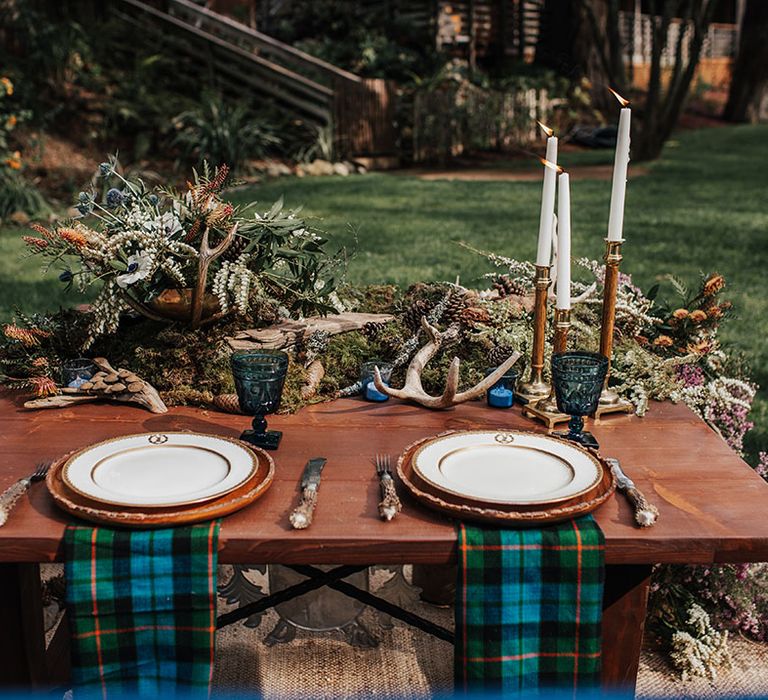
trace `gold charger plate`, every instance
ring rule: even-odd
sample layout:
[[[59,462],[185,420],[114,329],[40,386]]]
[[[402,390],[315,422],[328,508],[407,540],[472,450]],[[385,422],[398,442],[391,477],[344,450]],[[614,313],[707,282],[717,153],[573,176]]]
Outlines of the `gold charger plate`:
[[[601,462],[602,472],[600,480],[589,490],[570,499],[552,504],[548,507],[538,504],[524,504],[482,503],[441,489],[421,478],[413,468],[412,459],[416,451],[424,444],[436,438],[460,433],[465,431],[449,431],[416,441],[407,447],[399,458],[397,466],[398,475],[406,488],[417,501],[448,516],[459,519],[508,525],[518,527],[533,527],[541,524],[561,522],[592,512],[613,495],[616,485],[612,472],[596,454],[583,450]]]
[[[52,464],[46,477],[47,488],[57,506],[69,514],[97,524],[135,528],[159,528],[212,520],[235,512],[253,503],[267,491],[273,482],[275,467],[272,457],[263,450],[243,444],[256,457],[257,467],[249,479],[234,490],[210,501],[191,505],[144,509],[136,507],[110,506],[87,498],[68,488],[62,477],[63,467],[72,453],[67,454]]]

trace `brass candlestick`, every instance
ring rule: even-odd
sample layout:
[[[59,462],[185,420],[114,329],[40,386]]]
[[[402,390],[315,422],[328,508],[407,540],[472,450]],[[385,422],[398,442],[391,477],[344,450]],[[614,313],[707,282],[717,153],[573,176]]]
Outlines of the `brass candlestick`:
[[[570,416],[559,411],[553,386],[551,385],[549,395],[535,403],[524,406],[522,412],[524,416],[540,420],[545,423],[550,431],[556,424],[569,421]],[[567,351],[567,337],[571,325],[570,316],[570,309],[555,309],[554,316],[554,327],[553,354]]]
[[[536,265],[535,284],[534,323],[532,347],[530,380],[519,385],[515,393],[527,403],[535,402],[549,395],[550,391],[550,385],[544,381],[543,376],[545,349],[545,340],[547,317],[547,298],[551,280],[549,266]]]
[[[630,402],[622,398],[615,392],[608,388],[608,382],[612,357],[613,339],[615,324],[615,316],[620,264],[622,259],[621,248],[623,240],[610,240],[606,238],[604,294],[603,299],[601,328],[600,353],[607,358],[609,363],[604,386],[595,415],[595,419],[604,414],[618,412],[633,412],[633,406]]]

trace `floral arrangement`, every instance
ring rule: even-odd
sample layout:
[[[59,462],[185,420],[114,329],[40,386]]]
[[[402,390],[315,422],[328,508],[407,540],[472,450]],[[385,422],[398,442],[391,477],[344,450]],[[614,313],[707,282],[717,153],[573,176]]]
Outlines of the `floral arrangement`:
[[[174,298],[189,306],[185,314],[195,326],[203,320],[203,306],[208,322],[234,314],[272,315],[276,309],[287,318],[290,314],[332,310],[335,282],[332,275],[337,259],[326,253],[326,239],[294,211],[285,211],[281,200],[264,213],[256,212],[254,203],[240,208],[222,200],[222,191],[231,183],[227,166],[194,174],[184,193],[168,190],[150,191],[141,180],[129,181],[120,172],[115,158],[100,165],[103,197],[94,192],[80,192],[77,205],[80,217],[50,230],[37,224],[32,227],[37,235],[24,237],[31,253],[48,259],[47,269],[58,266],[60,281],[83,292],[96,284],[100,290],[91,308],[89,331],[84,347],[90,347],[99,336],[116,333],[123,310],[130,309],[153,320],[161,320],[168,308],[162,295],[172,289],[181,292]]]

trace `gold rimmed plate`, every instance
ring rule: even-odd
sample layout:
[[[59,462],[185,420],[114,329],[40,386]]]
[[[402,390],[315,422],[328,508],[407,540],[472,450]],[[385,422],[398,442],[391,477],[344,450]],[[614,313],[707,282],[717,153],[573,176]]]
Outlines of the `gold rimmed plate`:
[[[90,446],[70,456],[61,468],[62,481],[73,492],[98,503],[127,507],[162,508],[202,503],[220,497],[237,489],[255,473],[258,465],[254,454],[237,441],[219,436],[193,433],[172,432],[168,433],[147,433],[112,439]]]
[[[567,442],[541,434],[513,431],[462,431],[428,440],[415,451],[412,460],[414,470],[420,479],[441,492],[479,503],[528,506],[560,503],[587,493],[599,483],[603,475],[603,469],[599,460],[584,449]]]

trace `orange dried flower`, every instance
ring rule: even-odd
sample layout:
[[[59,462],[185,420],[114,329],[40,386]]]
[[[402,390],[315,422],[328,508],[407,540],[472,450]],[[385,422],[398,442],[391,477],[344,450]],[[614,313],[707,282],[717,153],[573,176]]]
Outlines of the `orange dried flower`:
[[[34,377],[30,379],[35,395],[40,398],[56,395],[59,393],[59,389],[54,381],[48,377],[40,376],[42,377]]]
[[[22,165],[21,155],[20,151],[15,151],[10,157],[5,160],[5,164],[9,166],[12,169],[17,170],[21,169]]]
[[[30,347],[34,347],[40,345],[40,339],[50,337],[51,333],[37,329],[28,329],[22,328],[14,324],[6,324],[3,328],[3,332],[6,338],[20,342],[24,345]]]
[[[11,96],[14,92],[14,86],[11,80],[5,76],[0,79],[0,85],[2,85],[6,95]]]
[[[49,246],[49,242],[44,239],[31,236],[23,236],[22,239],[27,245],[38,250],[43,250]]]
[[[87,242],[86,236],[82,232],[72,228],[62,228],[57,231],[60,238],[70,244],[79,249],[81,249],[86,246]]]
[[[697,309],[690,313],[690,318],[694,323],[698,323],[702,322],[707,319],[707,313],[701,309]]]
[[[48,239],[53,239],[53,233],[47,229],[39,223],[32,223],[29,228],[40,234],[44,237]]]
[[[653,345],[659,347],[669,347],[673,345],[673,341],[672,338],[666,335],[660,335],[653,340]]]
[[[692,343],[688,344],[687,349],[688,353],[700,355],[704,354],[710,350],[712,346],[711,342],[707,340],[702,340],[697,343]]]
[[[688,310],[684,308],[677,308],[671,315],[676,319],[681,320],[686,318],[689,314]]]
[[[9,115],[7,119],[5,124],[5,128],[8,130],[12,130],[16,125],[18,121],[18,119],[15,115],[11,114],[13,115]]]
[[[720,274],[714,273],[707,278],[704,283],[702,289],[703,296],[712,296],[716,294],[724,288],[726,283],[724,277]]]
[[[708,308],[707,312],[710,318],[718,319],[723,316],[723,311],[720,306],[716,305]]]
[[[33,367],[40,368],[49,368],[49,363],[46,357],[38,357],[31,363]]]

